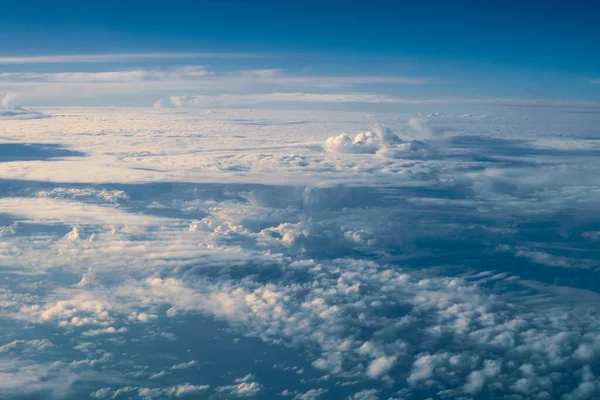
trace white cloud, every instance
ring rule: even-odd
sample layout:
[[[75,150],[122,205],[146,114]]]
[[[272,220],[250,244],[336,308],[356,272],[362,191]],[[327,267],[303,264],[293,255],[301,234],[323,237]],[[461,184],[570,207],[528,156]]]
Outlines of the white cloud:
[[[26,56],[6,56],[0,57],[0,64],[32,64],[55,63],[97,63],[120,62],[126,62],[142,60],[161,59],[183,59],[206,58],[249,58],[270,56],[265,54],[239,53],[116,53],[114,54],[97,54],[75,55],[48,55]]]
[[[373,360],[369,365],[367,371],[367,375],[373,378],[378,378],[387,373],[394,365],[396,361],[395,357],[382,356]]]
[[[0,81],[13,82],[44,82],[67,83],[85,83],[130,82],[177,80],[195,79],[212,75],[212,73],[204,66],[189,65],[189,66],[158,70],[129,70],[110,72],[70,72],[48,73],[0,73]]]
[[[412,104],[413,100],[404,100],[382,95],[363,93],[324,94],[292,92],[285,93],[280,91],[279,93],[257,94],[224,94],[193,96],[189,95],[183,96],[173,96],[156,101],[154,107],[159,108],[185,107],[196,108],[203,108],[219,106],[232,106],[249,105],[265,103],[289,102],[310,103],[365,103],[388,104],[396,104],[401,103]],[[420,104],[417,100],[415,103]]]
[[[199,363],[195,360],[194,360],[184,363],[174,365],[169,369],[176,370],[187,369],[192,367],[198,364]]]
[[[253,397],[259,394],[259,393],[263,388],[263,386],[257,382],[253,381],[253,375],[247,375],[234,381],[237,383],[231,385],[223,386],[216,388],[217,392],[223,393],[231,397]]]
[[[188,383],[167,387],[150,388],[144,387],[128,386],[113,390],[110,388],[105,388],[99,389],[91,393],[91,397],[98,399],[115,399],[122,395],[129,393],[136,392],[139,398],[144,399],[153,399],[176,398],[185,397],[203,392],[209,389],[210,385],[195,385]]]
[[[48,116],[42,113],[36,111],[25,109],[17,105],[16,100],[17,102],[18,97],[17,93],[13,92],[7,92],[7,93],[0,95],[0,120],[23,120],[34,119],[47,118]]]
[[[82,333],[83,336],[95,336],[108,334],[123,333],[127,332],[128,330],[127,328],[123,327],[117,329],[111,326],[111,327],[89,330]]]
[[[273,92],[271,93],[225,93],[209,95],[195,95],[173,96],[157,100],[154,108],[186,107],[193,108],[204,108],[221,106],[247,106],[266,103],[288,102],[309,103],[359,103],[382,104],[415,105],[451,104],[476,105],[531,106],[586,107],[600,107],[600,101],[537,99],[501,98],[433,98],[429,99],[409,98],[404,98],[372,93],[341,93],[337,94],[325,93],[285,92]],[[271,83],[292,84],[304,86],[327,87],[336,87],[325,84],[332,78],[323,78],[319,81],[313,78],[282,78],[278,82],[271,79]],[[377,78],[361,77],[352,79],[340,78],[338,86],[356,85],[372,81],[377,82]],[[425,81],[415,81],[415,84],[425,84]],[[386,82],[385,78],[380,78],[381,83]],[[403,78],[398,78],[397,83],[401,83]]]
[[[8,92],[3,95],[0,99],[0,109],[5,110],[14,110],[17,106],[15,105],[15,101],[17,97],[17,94],[13,92]]]
[[[406,156],[410,154],[425,155],[427,150],[425,143],[416,140],[408,141],[402,139],[393,133],[388,128],[378,125],[373,130],[362,133],[358,133],[353,139],[345,134],[329,137],[325,142],[323,146],[325,150],[331,152],[357,154],[377,154],[394,158],[399,157]]]
[[[379,400],[380,398],[379,394],[379,390],[375,389],[366,389],[356,393],[348,398],[348,400]]]
[[[297,394],[294,398],[294,400],[315,400],[320,398],[325,395],[328,391],[329,390],[320,388],[318,389],[311,389],[306,392],[299,394]]]
[[[263,69],[259,70],[243,70],[236,73],[242,76],[253,78],[269,78],[280,77],[284,75],[283,70],[281,69]]]
[[[6,344],[0,346],[0,353],[4,352],[19,351],[40,351],[48,348],[55,347],[52,343],[46,339],[36,339],[32,340],[16,340]]]

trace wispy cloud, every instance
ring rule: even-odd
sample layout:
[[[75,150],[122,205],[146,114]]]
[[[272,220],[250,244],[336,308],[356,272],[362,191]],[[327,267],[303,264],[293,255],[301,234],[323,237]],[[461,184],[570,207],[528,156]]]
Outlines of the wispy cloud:
[[[594,84],[599,84],[600,86],[600,79],[595,79],[597,80],[591,80],[591,83]]]
[[[62,72],[54,73],[10,72],[0,73],[0,83],[5,82],[64,82],[68,83],[77,82],[135,82],[149,80],[176,80],[205,77],[211,76],[211,81],[228,82],[246,82],[279,85],[303,85],[323,88],[342,87],[365,84],[381,84],[420,85],[434,83],[434,79],[426,77],[408,76],[323,76],[287,75],[280,69],[240,70],[217,74],[200,65],[189,65],[181,67],[160,69],[143,69],[94,72]]]
[[[165,70],[153,70],[143,69],[122,71],[106,72],[71,72],[49,73],[0,73],[0,81],[13,82],[65,82],[69,83],[78,82],[133,82],[157,80],[172,80],[205,77],[214,74],[202,66],[186,66]]]
[[[206,52],[202,53],[125,53],[103,54],[65,55],[46,55],[24,56],[0,56],[0,64],[16,64],[71,63],[93,63],[116,62],[122,62],[157,59],[186,59],[209,58],[253,58],[270,57],[275,56],[270,54],[248,53],[211,53]]]
[[[363,103],[386,104],[468,104],[514,106],[547,106],[600,107],[600,101],[585,101],[542,99],[496,98],[484,98],[480,99],[466,98],[411,99],[368,93],[348,93],[340,94],[308,93],[269,93],[267,94],[230,94],[187,96],[174,96],[159,100],[155,103],[155,107],[203,107],[233,105],[245,105],[276,102],[327,103]]]
[[[259,98],[243,99],[234,99],[227,93],[233,93],[235,97],[243,93],[278,93],[281,98],[288,93],[295,98],[300,92],[304,98],[299,101],[354,102],[354,100],[345,101],[339,99],[339,95],[320,95],[322,98],[311,98],[312,95],[304,93],[326,89],[340,90],[362,85],[375,84],[398,85],[422,85],[435,83],[435,80],[427,77],[409,76],[325,76],[290,75],[279,69],[238,70],[214,72],[202,65],[189,65],[177,67],[86,72],[8,72],[0,73],[0,90],[17,92],[22,99],[38,101],[57,99],[136,94],[148,94],[153,98],[169,96],[174,93],[186,94],[203,93],[209,95],[224,95],[217,101],[255,101]],[[391,102],[382,99],[386,96],[380,96],[379,100],[370,102]]]

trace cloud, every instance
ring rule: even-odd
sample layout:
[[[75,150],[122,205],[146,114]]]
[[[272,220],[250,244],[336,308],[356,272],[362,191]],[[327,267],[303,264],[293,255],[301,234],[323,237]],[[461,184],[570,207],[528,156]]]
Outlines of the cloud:
[[[581,258],[571,258],[559,255],[555,255],[542,251],[530,249],[524,246],[514,249],[509,246],[503,245],[497,247],[500,252],[514,251],[515,257],[520,257],[528,259],[533,263],[558,268],[577,268],[586,269],[595,267],[599,264],[596,260]]]
[[[97,54],[75,55],[48,55],[26,56],[8,56],[0,57],[0,64],[32,64],[55,63],[97,63],[120,62],[128,62],[141,60],[164,59],[184,59],[207,58],[240,58],[269,57],[273,55],[246,53],[116,53],[114,54]]]
[[[518,107],[535,106],[544,107],[548,106],[565,107],[600,107],[600,102],[592,101],[540,99],[494,98],[483,99],[463,98],[440,98],[434,99],[402,98],[385,95],[369,93],[341,93],[337,94],[292,92],[275,92],[263,94],[253,93],[249,94],[231,93],[226,94],[173,96],[157,100],[154,108],[166,108],[179,107],[198,108],[263,104],[264,103],[288,102],[309,103],[353,103],[413,105],[451,104],[466,105],[514,106]],[[285,84],[291,84],[295,79],[301,86],[312,85],[317,87],[325,85],[331,78],[323,78],[322,85],[309,78],[290,78],[287,82],[283,80],[278,83]],[[339,83],[344,85],[359,84],[377,80],[366,77],[353,79],[341,78]],[[385,82],[385,78],[381,78],[381,82]]]
[[[327,393],[328,393],[328,390],[319,388],[320,389],[311,389],[303,393],[299,394],[297,394],[294,398],[294,400],[315,400],[321,398]]]
[[[10,352],[15,350],[24,351],[40,351],[48,348],[55,347],[52,343],[46,339],[35,339],[33,340],[16,340],[6,344],[0,346],[0,353]]]
[[[174,365],[169,369],[174,370],[180,370],[190,368],[196,365],[197,365],[198,362],[195,360],[193,360],[188,362]]]
[[[392,368],[396,361],[396,357],[390,357],[382,356],[372,361],[369,365],[367,371],[367,375],[373,378],[378,378],[385,374]]]
[[[366,389],[359,392],[358,392],[351,396],[349,396],[347,400],[376,400],[380,399],[379,392],[379,390],[375,389]]]
[[[17,94],[13,92],[9,92],[5,94],[0,98],[0,109],[5,110],[13,110],[16,108],[18,108],[15,103],[16,97],[17,99]]]
[[[16,100],[18,99],[18,95],[13,92],[8,92],[0,96],[0,119],[11,120],[21,120],[36,119],[47,118],[50,117],[40,112],[35,111],[31,110],[25,109],[17,105]]]
[[[254,376],[250,374],[235,380],[235,384],[231,385],[223,386],[216,388],[217,392],[222,393],[228,396],[229,398],[234,397],[256,397],[263,388],[263,386],[257,382],[253,381]]]
[[[188,383],[167,387],[162,387],[154,388],[130,386],[124,387],[114,390],[110,388],[105,388],[99,389],[91,393],[90,397],[97,399],[115,399],[125,394],[135,392],[140,399],[153,399],[176,398],[185,397],[203,392],[209,389],[210,385],[195,385]]]
[[[170,108],[177,107],[200,108],[219,106],[223,106],[248,105],[266,103],[274,103],[282,101],[287,102],[312,103],[365,103],[388,104],[399,103],[398,99],[391,97],[382,95],[361,93],[355,94],[326,94],[304,93],[272,93],[268,94],[226,94],[195,96],[188,95],[184,96],[174,96],[158,100],[153,107],[158,108]],[[409,99],[405,103],[412,103]]]
[[[452,115],[413,118],[408,115],[295,111],[215,110],[211,113],[183,110],[57,109],[60,118],[23,124],[26,135],[12,123],[0,126],[7,141],[19,143],[53,143],[87,152],[82,158],[1,162],[0,231],[7,232],[0,242],[3,288],[0,293],[4,361],[13,393],[39,382],[51,393],[50,381],[76,382],[90,374],[85,384],[66,385],[65,397],[120,397],[168,398],[199,390],[208,397],[266,396],[288,389],[292,397],[324,391],[338,398],[372,398],[377,396],[458,398],[531,397],[541,392],[555,398],[591,398],[599,392],[594,367],[600,359],[600,331],[593,268],[546,268],[550,264],[576,267],[572,260],[585,257],[593,260],[598,196],[594,150],[585,145],[591,126],[577,119],[552,123],[552,115],[522,120],[503,117],[468,118]],[[408,142],[415,137],[436,149],[425,157],[378,157]],[[344,131],[362,133],[348,139],[363,152],[323,151],[322,143]],[[536,130],[528,136],[557,146],[535,146],[523,138],[523,132],[549,123],[553,129]],[[192,345],[185,334],[200,327],[203,334]],[[375,119],[390,127],[365,130]],[[203,375],[212,389],[189,380]],[[568,128],[571,146],[559,146]],[[123,381],[105,384],[112,372]],[[268,373],[273,364],[290,366]]]
[[[82,333],[83,336],[95,336],[109,334],[121,333],[125,333],[129,330],[128,329],[124,327],[117,329],[111,326],[111,327],[89,330]]]
[[[378,125],[371,131],[358,133],[353,139],[345,134],[329,137],[324,143],[323,147],[327,152],[358,154],[378,154],[390,157],[398,157],[405,156],[412,153],[422,155],[426,154],[426,144],[420,141],[405,141],[393,133],[388,128]]]
[[[260,70],[243,70],[236,73],[241,76],[253,78],[269,78],[280,77],[284,75],[283,69],[262,69]]]
[[[33,82],[78,83],[135,82],[169,80],[180,80],[200,78],[212,75],[213,73],[207,70],[205,66],[190,65],[171,69],[155,70],[143,70],[145,69],[108,72],[71,72],[49,73],[0,73],[0,81],[13,82]]]
[[[367,84],[420,85],[432,83],[432,79],[419,77],[353,76],[352,77],[287,75],[280,69],[242,70],[225,71],[217,73],[209,71],[205,66],[190,65],[158,69],[138,69],[91,72],[71,71],[51,72],[0,72],[0,90],[8,90],[18,92],[22,98],[35,101],[60,100],[100,96],[126,96],[146,94],[153,96],[174,92],[189,93],[194,91],[205,93],[206,98],[202,102],[235,102],[240,103],[262,101],[270,101],[259,93],[275,92],[283,95],[290,93],[298,98],[298,90],[332,88],[345,88]],[[305,93],[303,102],[311,101]],[[324,101],[334,101],[323,96]],[[380,102],[384,101],[385,96],[381,96]],[[166,97],[162,102],[168,102]]]

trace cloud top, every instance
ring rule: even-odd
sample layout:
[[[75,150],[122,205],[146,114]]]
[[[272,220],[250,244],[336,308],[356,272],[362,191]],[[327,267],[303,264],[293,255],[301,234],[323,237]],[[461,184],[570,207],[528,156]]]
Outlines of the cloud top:
[[[17,120],[46,118],[49,116],[38,111],[28,110],[17,105],[17,101],[18,95],[13,92],[8,92],[0,96],[0,119],[13,119]]]
[[[424,155],[427,147],[424,142],[416,140],[404,140],[395,134],[388,128],[381,125],[375,125],[372,130],[358,133],[353,138],[345,134],[328,137],[323,145],[324,150],[333,153],[362,154],[377,154],[394,158],[407,155],[411,153],[416,154]]]

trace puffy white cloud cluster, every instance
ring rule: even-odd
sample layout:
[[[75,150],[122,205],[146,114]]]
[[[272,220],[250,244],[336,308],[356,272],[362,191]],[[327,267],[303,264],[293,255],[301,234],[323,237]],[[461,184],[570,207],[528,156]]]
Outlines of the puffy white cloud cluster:
[[[222,386],[217,388],[216,391],[225,395],[229,398],[242,397],[254,397],[258,395],[262,388],[261,384],[253,380],[255,376],[249,374],[241,378],[236,379],[234,384],[230,385]]]
[[[380,125],[376,125],[373,130],[359,133],[353,138],[345,134],[329,137],[324,143],[323,148],[329,152],[356,154],[376,154],[388,157],[400,157],[408,155],[412,153],[423,156],[427,153],[427,147],[424,142],[417,140],[411,140],[407,141],[394,134],[390,129]]]
[[[123,395],[135,395],[139,398],[145,400],[171,398],[178,398],[196,395],[209,389],[210,385],[193,385],[188,383],[169,387],[150,388],[129,386],[113,390],[110,388],[103,388],[91,393],[91,397],[97,399],[116,399]]]

